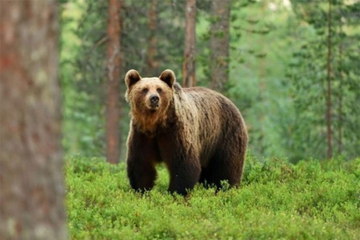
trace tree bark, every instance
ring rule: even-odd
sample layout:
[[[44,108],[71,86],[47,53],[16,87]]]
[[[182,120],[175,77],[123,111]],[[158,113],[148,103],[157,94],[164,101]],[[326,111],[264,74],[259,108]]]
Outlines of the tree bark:
[[[228,81],[229,75],[229,38],[230,16],[230,4],[229,0],[212,0],[211,11],[213,22],[210,29],[211,35],[210,43],[211,55],[210,74],[211,72],[211,88],[218,91],[223,92],[224,90],[224,84]]]
[[[262,103],[266,102],[264,95],[267,91],[266,90],[266,84],[265,80],[266,64],[265,57],[261,57],[263,58],[259,58],[258,68],[259,72],[259,92],[258,101]],[[265,125],[264,123],[267,113],[265,113],[263,109],[262,109],[258,111],[259,117],[259,127],[260,125],[259,134],[259,152],[261,155],[265,155],[266,147],[266,145],[264,141],[265,139]],[[258,44],[262,48],[258,50],[262,53],[265,52],[266,47],[265,38],[264,34],[259,34],[259,40]],[[261,4],[261,10],[260,12],[261,16],[265,16],[268,4],[267,0],[264,0]]]
[[[160,74],[157,71],[158,64],[155,59],[156,51],[156,35],[155,37],[156,29],[156,25],[157,15],[156,11],[157,7],[157,0],[152,0],[150,1],[149,2],[149,27],[150,35],[148,49],[147,70],[146,72],[147,76],[158,76],[155,74]]]
[[[63,170],[63,158],[61,148],[61,112],[60,93],[58,77],[58,54],[59,22],[57,1],[53,0],[46,1],[0,1],[0,142],[0,219],[0,239],[67,239],[65,210],[63,205],[64,193]]]
[[[340,155],[342,154],[343,146],[343,128],[342,130],[343,124],[343,109],[342,105],[343,97],[343,72],[342,70],[343,66],[343,62],[342,58],[343,54],[343,42],[342,35],[343,31],[342,26],[342,19],[340,15],[339,20],[339,32],[340,37],[339,44],[339,77],[338,75],[339,81],[339,98],[338,119],[339,123],[338,130],[338,154]],[[340,4],[339,11],[342,16],[342,14],[341,5]]]
[[[184,55],[183,74],[183,87],[194,87],[196,84],[195,58],[196,50],[195,52],[196,46],[196,31],[195,33],[196,27],[196,0],[187,0],[185,8],[186,21],[185,40],[185,51]]]
[[[120,80],[120,4],[119,0],[109,0],[109,4],[108,9],[109,19],[107,33],[108,37],[107,56],[108,77],[107,78],[107,92],[106,115],[106,157],[108,162],[113,164],[118,163],[120,154],[120,144],[119,123],[121,114],[121,110],[119,102]]]
[[[327,158],[330,159],[332,158],[332,142],[331,113],[332,104],[331,99],[331,77],[332,71],[331,67],[332,53],[332,35],[331,31],[332,25],[331,17],[332,19],[331,12],[331,1],[329,0],[328,17],[328,41],[327,46],[328,50],[327,61],[327,87],[326,108],[326,114],[327,136]]]

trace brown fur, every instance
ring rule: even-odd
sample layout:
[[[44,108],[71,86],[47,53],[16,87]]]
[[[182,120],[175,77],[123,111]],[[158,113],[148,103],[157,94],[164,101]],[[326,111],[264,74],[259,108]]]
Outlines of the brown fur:
[[[132,117],[127,145],[127,169],[131,187],[137,190],[149,190],[153,187],[156,176],[155,164],[164,161],[170,173],[170,182],[169,191],[185,195],[187,189],[192,189],[197,182],[214,184],[220,189],[222,180],[227,180],[231,186],[239,185],[243,170],[248,138],[245,123],[240,113],[233,103],[222,95],[209,89],[199,87],[182,89],[180,85],[176,83],[175,74],[170,70],[166,70],[157,78],[141,78],[138,72],[131,70],[126,74],[125,79],[127,86],[126,98],[130,105]],[[159,106],[151,105],[150,96],[159,96]]]

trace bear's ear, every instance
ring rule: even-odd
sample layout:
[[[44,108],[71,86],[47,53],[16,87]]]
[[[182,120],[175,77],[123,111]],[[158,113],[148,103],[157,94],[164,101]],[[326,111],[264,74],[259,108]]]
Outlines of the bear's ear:
[[[169,69],[168,69],[164,71],[163,71],[160,76],[159,79],[163,81],[171,88],[172,88],[176,80],[176,79],[175,75],[173,71]]]
[[[132,69],[128,71],[125,76],[125,80],[127,87],[128,88],[129,88],[133,85],[140,80],[141,80],[141,76],[140,75],[136,70]]]

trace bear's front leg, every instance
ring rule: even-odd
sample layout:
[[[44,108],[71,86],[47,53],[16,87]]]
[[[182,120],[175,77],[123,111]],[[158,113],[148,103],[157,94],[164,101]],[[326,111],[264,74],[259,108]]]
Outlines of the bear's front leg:
[[[200,176],[201,170],[200,162],[196,159],[188,158],[190,159],[176,159],[175,157],[169,165],[170,177],[170,182],[168,191],[171,193],[176,193],[182,195],[187,195],[187,190],[192,190],[195,185],[198,181]]]
[[[127,173],[131,187],[135,190],[143,192],[147,190],[151,190],[154,186],[157,174],[155,167],[155,160],[159,158],[158,151],[157,153],[154,141],[143,134],[135,131],[131,132],[128,140],[127,163]]]
[[[135,157],[129,157],[127,161],[128,161],[127,168],[127,172],[130,183],[131,186],[134,190],[143,192],[152,189],[154,185],[156,178],[157,175],[156,170],[154,165],[145,160],[144,161],[141,157],[137,157],[133,156]]]
[[[167,167],[169,171],[170,175],[170,182],[168,190],[171,193],[177,193],[181,195],[187,195],[187,190],[191,190],[199,180],[201,171],[201,166],[196,149],[192,146],[190,141],[187,141],[188,137],[185,133],[182,132],[182,127],[175,126],[171,126],[171,129],[166,129],[162,135],[158,135],[157,138],[161,156]]]

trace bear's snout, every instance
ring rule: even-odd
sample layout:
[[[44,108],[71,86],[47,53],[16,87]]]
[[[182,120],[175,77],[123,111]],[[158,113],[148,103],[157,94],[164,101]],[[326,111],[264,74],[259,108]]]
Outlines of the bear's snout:
[[[155,94],[152,94],[152,96],[151,94],[149,98],[150,102],[150,107],[153,108],[157,108],[159,105],[159,96]]]
[[[157,104],[159,101],[159,97],[156,95],[151,95],[150,98],[150,102],[153,104]]]

